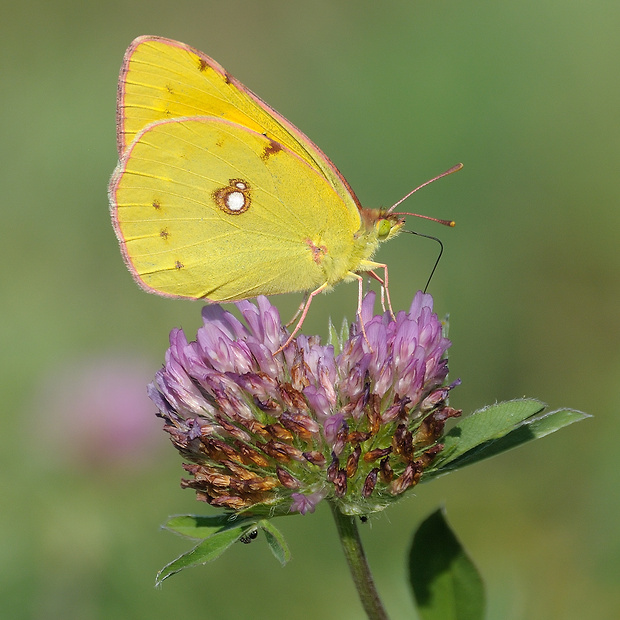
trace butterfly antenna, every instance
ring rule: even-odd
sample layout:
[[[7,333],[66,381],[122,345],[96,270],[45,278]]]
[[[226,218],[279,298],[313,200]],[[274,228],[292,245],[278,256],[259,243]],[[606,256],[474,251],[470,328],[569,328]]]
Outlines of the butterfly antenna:
[[[440,239],[436,237],[428,235],[413,231],[406,230],[402,232],[404,232],[423,237],[435,241],[439,244],[440,248],[439,253],[437,257],[433,267],[427,281],[423,292],[426,293],[431,281],[434,274],[442,256],[444,248],[442,243]]]
[[[412,213],[406,213],[394,212],[395,208],[397,207],[417,191],[435,181],[458,171],[463,168],[463,164],[459,163],[437,176],[429,180],[412,190],[390,208],[386,213],[392,213],[395,215],[406,215],[418,217],[436,222],[446,226],[452,227],[456,224],[454,221],[435,218],[430,216]]]

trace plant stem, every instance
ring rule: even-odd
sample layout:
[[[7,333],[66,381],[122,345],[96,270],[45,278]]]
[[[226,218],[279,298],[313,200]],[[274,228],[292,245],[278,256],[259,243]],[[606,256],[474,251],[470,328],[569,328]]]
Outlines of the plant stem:
[[[345,556],[362,604],[367,615],[370,620],[388,620],[387,614],[378,595],[362,545],[355,517],[343,515],[333,503],[329,501]]]

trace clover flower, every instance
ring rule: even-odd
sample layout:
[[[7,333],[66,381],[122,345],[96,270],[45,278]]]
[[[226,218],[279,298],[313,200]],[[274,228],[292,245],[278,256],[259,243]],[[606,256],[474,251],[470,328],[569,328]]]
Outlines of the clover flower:
[[[443,447],[437,443],[447,419],[461,413],[447,405],[448,392],[459,382],[445,385],[448,369],[446,352],[450,344],[436,315],[432,311],[432,296],[418,291],[408,312],[372,316],[375,296],[371,291],[363,301],[361,316],[350,327],[348,339],[323,346],[317,336],[298,336],[282,351],[273,355],[289,337],[277,311],[265,297],[258,297],[256,304],[244,300],[236,304],[246,324],[217,305],[203,307],[203,323],[194,342],[189,342],[181,329],[172,330],[164,366],[148,389],[175,447],[188,462],[183,467],[192,477],[182,480],[182,487],[195,489],[199,500],[235,511],[250,509],[272,515],[290,512],[309,513],[324,499],[332,501],[345,515],[367,514],[381,510],[419,482],[425,468]]]

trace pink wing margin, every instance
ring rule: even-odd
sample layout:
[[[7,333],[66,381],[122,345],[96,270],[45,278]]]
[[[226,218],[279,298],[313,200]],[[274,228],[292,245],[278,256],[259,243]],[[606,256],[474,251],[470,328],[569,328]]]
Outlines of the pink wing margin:
[[[294,125],[257,95],[230,74],[217,62],[199,50],[177,41],[157,36],[145,35],[135,39],[126,50],[121,67],[117,91],[117,107],[116,112],[117,134],[117,149],[121,158],[124,153],[123,149],[124,137],[124,120],[125,84],[130,60],[139,45],[152,41],[186,50],[198,56],[210,67],[222,76],[224,80],[234,85],[237,89],[255,102],[281,125],[288,132],[293,135],[296,140],[316,163],[320,170],[327,168],[340,182],[348,195],[352,198],[361,213],[362,209],[361,204],[351,187],[343,175],[319,147]],[[326,177],[331,184],[330,178]]]

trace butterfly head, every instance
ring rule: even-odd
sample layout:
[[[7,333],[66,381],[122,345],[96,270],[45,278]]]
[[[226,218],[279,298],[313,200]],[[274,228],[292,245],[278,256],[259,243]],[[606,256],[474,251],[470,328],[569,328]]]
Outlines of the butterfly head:
[[[397,234],[405,223],[405,219],[398,215],[389,213],[383,209],[362,209],[361,214],[363,222],[363,226],[367,233],[377,241],[382,242],[392,238]]]

